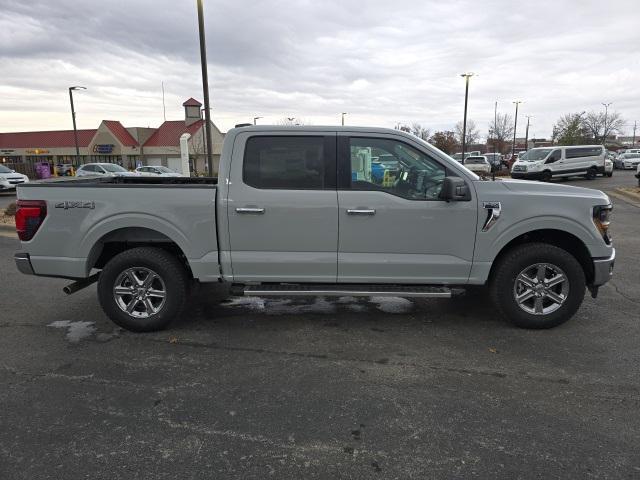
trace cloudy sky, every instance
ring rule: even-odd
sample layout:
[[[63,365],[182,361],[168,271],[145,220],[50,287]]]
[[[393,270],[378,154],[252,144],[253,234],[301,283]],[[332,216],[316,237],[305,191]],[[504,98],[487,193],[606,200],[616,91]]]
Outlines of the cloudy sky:
[[[603,109],[601,102],[613,102],[611,108],[621,113],[629,125],[640,118],[640,0],[533,0],[440,0],[434,1],[320,0],[204,0],[213,120],[224,130],[262,115],[261,123],[275,123],[288,115],[316,125],[340,123],[340,112],[348,112],[347,124],[393,127],[397,123],[420,122],[432,130],[451,129],[463,115],[464,85],[460,72],[475,71],[470,88],[469,116],[485,135],[497,99],[499,112],[513,112],[512,100],[522,100],[521,115],[532,115],[530,136],[549,136],[555,119],[564,113]],[[67,90],[72,84],[88,87],[75,96],[79,128],[96,128],[101,119],[117,119],[127,126],[157,126],[163,120],[161,82],[165,83],[167,119],[180,119],[183,115],[181,103],[190,96],[202,100],[195,0],[0,0],[0,131],[16,131],[71,128]]]

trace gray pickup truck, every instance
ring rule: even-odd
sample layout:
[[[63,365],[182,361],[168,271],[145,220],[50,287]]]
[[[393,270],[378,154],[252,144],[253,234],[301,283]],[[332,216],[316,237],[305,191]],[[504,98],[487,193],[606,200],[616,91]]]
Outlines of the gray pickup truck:
[[[464,292],[465,286],[486,284],[497,309],[517,326],[528,328],[551,328],[571,318],[581,305],[587,287],[593,295],[612,276],[615,254],[608,232],[611,203],[605,194],[597,190],[526,181],[482,179],[439,150],[405,132],[378,128],[246,126],[229,130],[224,142],[218,179],[129,177],[65,179],[19,185],[16,224],[22,248],[14,257],[20,272],[75,280],[64,289],[69,294],[96,281],[100,304],[109,317],[121,327],[138,332],[164,328],[182,311],[194,282],[225,282],[233,295],[284,296],[288,295],[450,297]]]

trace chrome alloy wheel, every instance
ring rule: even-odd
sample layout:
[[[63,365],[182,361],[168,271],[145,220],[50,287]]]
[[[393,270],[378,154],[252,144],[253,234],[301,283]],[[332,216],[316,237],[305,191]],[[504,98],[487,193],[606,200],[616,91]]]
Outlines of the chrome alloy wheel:
[[[165,284],[161,277],[155,272],[145,267],[133,267],[125,270],[119,274],[114,284],[113,293],[116,303],[120,309],[132,317],[137,318],[147,318],[159,312],[164,305],[166,298],[166,289]]]
[[[567,275],[557,266],[547,263],[539,263],[529,266],[522,270],[515,279],[513,290],[514,299],[520,308],[531,315],[547,315],[559,309],[566,300],[569,293],[569,281]]]

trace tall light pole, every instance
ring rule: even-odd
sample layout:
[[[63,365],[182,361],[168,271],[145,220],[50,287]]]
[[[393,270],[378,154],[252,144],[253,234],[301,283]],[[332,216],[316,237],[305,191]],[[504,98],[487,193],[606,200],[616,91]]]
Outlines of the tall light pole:
[[[497,152],[497,110],[498,102],[496,99],[495,103],[494,114],[494,130],[493,134],[494,138],[493,137],[494,143],[494,154],[498,153]]]
[[[341,115],[341,125],[344,126],[345,124],[345,114],[346,116],[347,112],[342,112]]]
[[[211,135],[211,119],[209,98],[208,75],[206,52],[205,32],[203,8],[202,0],[197,0],[197,9],[199,32],[199,36],[201,64],[204,104],[205,113],[206,149],[207,150],[206,154],[208,170],[208,175],[213,176],[213,161],[211,144],[212,140]]]
[[[635,146],[636,132],[637,125],[637,121],[634,121],[633,135],[632,140],[632,149]]]
[[[73,96],[73,90],[86,90],[86,87],[78,86],[73,86],[68,88],[69,92],[71,110],[73,127],[74,132],[75,148],[76,152],[75,163],[74,167],[78,168],[79,162],[79,148],[77,132],[76,121],[76,116],[74,107]]]
[[[516,134],[517,126],[518,111],[518,107],[520,103],[524,103],[521,101],[514,101],[511,103],[515,104],[515,110],[514,131],[513,135],[512,152],[512,160],[515,155]]]
[[[526,132],[525,139],[525,149],[528,150],[528,137],[529,133],[530,121],[531,116],[526,116],[527,120]]]
[[[464,112],[463,123],[462,146],[462,163],[464,163],[465,156],[466,140],[466,134],[467,112],[468,100],[469,78],[475,75],[471,72],[461,74],[461,77],[465,78],[465,93]]]
[[[604,121],[603,134],[602,145],[605,145],[606,141],[607,133],[607,128],[608,112],[608,108],[612,103],[610,102],[608,103],[601,103],[605,108],[605,116]]]
[[[258,119],[262,119],[264,117],[260,116],[257,116],[253,118],[253,124],[256,125],[257,125],[257,121]]]

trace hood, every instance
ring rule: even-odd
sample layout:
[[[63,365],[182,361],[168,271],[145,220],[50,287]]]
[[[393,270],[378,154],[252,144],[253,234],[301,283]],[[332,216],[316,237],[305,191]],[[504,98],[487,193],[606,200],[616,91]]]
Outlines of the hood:
[[[514,192],[535,195],[542,195],[572,197],[578,197],[596,199],[604,199],[609,203],[609,198],[606,194],[599,190],[587,188],[550,183],[535,181],[509,179],[505,179],[500,181],[506,188]]]
[[[23,178],[24,176],[23,174],[16,172],[12,172],[8,173],[0,173],[0,177],[3,178]]]

